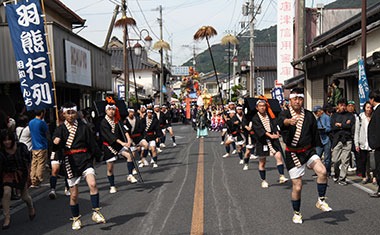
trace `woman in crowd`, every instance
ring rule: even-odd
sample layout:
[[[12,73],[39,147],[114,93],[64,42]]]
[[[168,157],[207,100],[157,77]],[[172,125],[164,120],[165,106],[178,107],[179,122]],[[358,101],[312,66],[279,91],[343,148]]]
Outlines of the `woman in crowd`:
[[[207,116],[207,112],[204,108],[204,106],[200,106],[198,112],[197,110],[196,118],[197,136],[198,139],[199,137],[203,138],[208,135],[207,124],[208,121]]]
[[[372,111],[372,107],[370,103],[366,102],[363,107],[364,111],[359,116],[355,124],[355,133],[354,138],[355,148],[359,155],[359,161],[357,161],[357,170],[358,174],[362,176],[362,183],[365,184],[370,182],[369,165],[369,152],[371,149],[368,144],[368,124],[371,119]]]
[[[29,219],[33,220],[36,214],[31,197],[28,192],[28,187],[30,183],[30,177],[29,170],[30,172],[31,155],[25,144],[16,142],[16,138],[13,132],[9,131],[2,131],[0,137],[0,173],[4,191],[2,201],[4,217],[4,222],[2,228],[4,230],[9,228],[11,223],[10,214],[10,205],[12,188],[15,188],[21,191],[21,199],[26,203],[29,213]]]

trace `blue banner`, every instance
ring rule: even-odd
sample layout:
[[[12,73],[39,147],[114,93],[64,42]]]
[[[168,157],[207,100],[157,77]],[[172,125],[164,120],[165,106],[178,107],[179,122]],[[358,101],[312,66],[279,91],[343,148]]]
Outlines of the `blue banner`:
[[[44,27],[44,21],[42,15],[40,0],[17,1],[17,4],[9,4],[5,5],[8,24],[10,32],[16,60],[16,64],[20,81],[21,90],[27,110],[40,110],[53,107],[55,102],[53,94],[49,60]]]
[[[273,88],[271,93],[272,95],[272,99],[276,99],[278,100],[280,105],[283,103],[284,99],[283,91],[282,87],[277,87]]]
[[[366,74],[365,70],[364,63],[363,59],[359,59],[358,63],[359,79],[359,85],[358,83],[359,91],[360,110],[360,112],[363,112],[363,106],[365,102],[369,100],[369,88]]]

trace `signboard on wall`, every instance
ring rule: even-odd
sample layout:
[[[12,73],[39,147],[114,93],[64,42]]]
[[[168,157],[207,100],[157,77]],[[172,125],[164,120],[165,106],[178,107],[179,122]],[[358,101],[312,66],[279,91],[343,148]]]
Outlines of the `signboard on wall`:
[[[189,74],[189,66],[174,66],[170,69],[173,71],[171,71],[173,76],[188,76]]]
[[[277,74],[279,83],[284,84],[284,81],[292,77],[293,77],[293,68],[290,63],[293,58],[294,36],[293,24],[294,6],[294,0],[278,0],[277,7],[278,5],[277,30]]]
[[[264,83],[264,79],[261,77],[257,77],[256,80],[256,85],[257,95],[263,95],[265,94]]]
[[[66,81],[70,83],[88,86],[92,86],[91,79],[91,55],[90,51],[71,42],[65,39],[65,50],[66,72]]]

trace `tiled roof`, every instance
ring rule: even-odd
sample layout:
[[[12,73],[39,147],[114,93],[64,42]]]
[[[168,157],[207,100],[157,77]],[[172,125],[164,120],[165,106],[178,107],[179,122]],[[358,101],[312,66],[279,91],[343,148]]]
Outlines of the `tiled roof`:
[[[255,43],[254,52],[255,59],[254,62],[254,66],[257,67],[267,67],[276,66],[277,64],[277,47],[276,43]]]
[[[128,66],[129,70],[132,70],[132,62],[133,60],[133,66],[135,71],[142,70],[152,70],[156,67],[154,65],[148,62],[147,53],[143,50],[141,55],[139,56],[135,55],[133,49],[129,48],[128,51]],[[123,54],[123,49],[118,47],[113,47],[108,49],[108,52],[111,53],[111,63],[112,69],[117,70],[123,70],[124,65]],[[131,53],[132,54],[132,61],[131,59]]]

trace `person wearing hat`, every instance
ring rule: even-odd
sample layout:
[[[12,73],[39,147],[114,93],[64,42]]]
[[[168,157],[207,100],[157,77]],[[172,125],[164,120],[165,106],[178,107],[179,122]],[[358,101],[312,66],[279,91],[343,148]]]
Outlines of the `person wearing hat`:
[[[70,205],[72,216],[72,230],[79,230],[82,226],[80,218],[78,199],[79,197],[79,190],[78,186],[82,177],[84,177],[88,185],[89,189],[93,213],[92,216],[92,220],[97,223],[107,223],[100,211],[99,198],[99,194],[96,182],[95,174],[95,170],[93,166],[93,159],[100,156],[101,152],[97,144],[94,136],[89,127],[82,123],[77,121],[77,106],[73,103],[68,103],[63,106],[63,115],[65,119],[64,123],[57,127],[54,133],[53,144],[53,151],[63,151],[64,153],[65,171],[70,189]]]
[[[255,134],[256,140],[256,154],[260,156],[259,161],[259,174],[262,181],[261,184],[261,188],[267,188],[270,186],[266,180],[266,169],[265,171],[266,157],[269,156],[274,156],[276,163],[277,168],[279,175],[279,183],[282,184],[289,180],[284,176],[284,165],[282,159],[282,149],[279,140],[280,136],[278,128],[274,118],[274,115],[270,116],[267,112],[267,101],[263,99],[258,99],[256,105],[257,113],[253,116],[252,121],[252,127]]]
[[[291,90],[289,97],[290,103],[289,110],[284,110],[279,114],[278,121],[284,141],[286,145],[285,154],[285,163],[292,182],[292,189],[291,198],[293,210],[294,211],[292,221],[295,223],[299,224],[303,222],[301,212],[300,214],[302,184],[302,178],[306,171],[306,167],[313,170],[317,175],[317,184],[318,198],[315,206],[322,211],[330,211],[332,210],[326,202],[327,178],[326,168],[317,154],[315,148],[321,145],[315,117],[311,111],[304,109],[304,96],[302,88],[295,88]]]
[[[331,143],[330,139],[329,134],[331,130],[331,123],[330,116],[326,115],[323,110],[321,106],[318,105],[313,107],[313,112],[316,117],[317,121],[317,126],[319,133],[322,145],[323,146],[317,146],[316,149],[317,154],[321,159],[322,157],[322,153],[324,156],[324,162],[328,176],[331,176]]]
[[[147,115],[141,120],[142,124],[143,133],[144,139],[148,142],[149,146],[148,148],[151,153],[152,159],[151,163],[153,164],[153,168],[157,168],[158,166],[157,162],[158,162],[157,152],[156,145],[159,141],[160,136],[161,137],[162,133],[160,128],[158,119],[154,116],[153,111],[152,109],[147,109]]]

